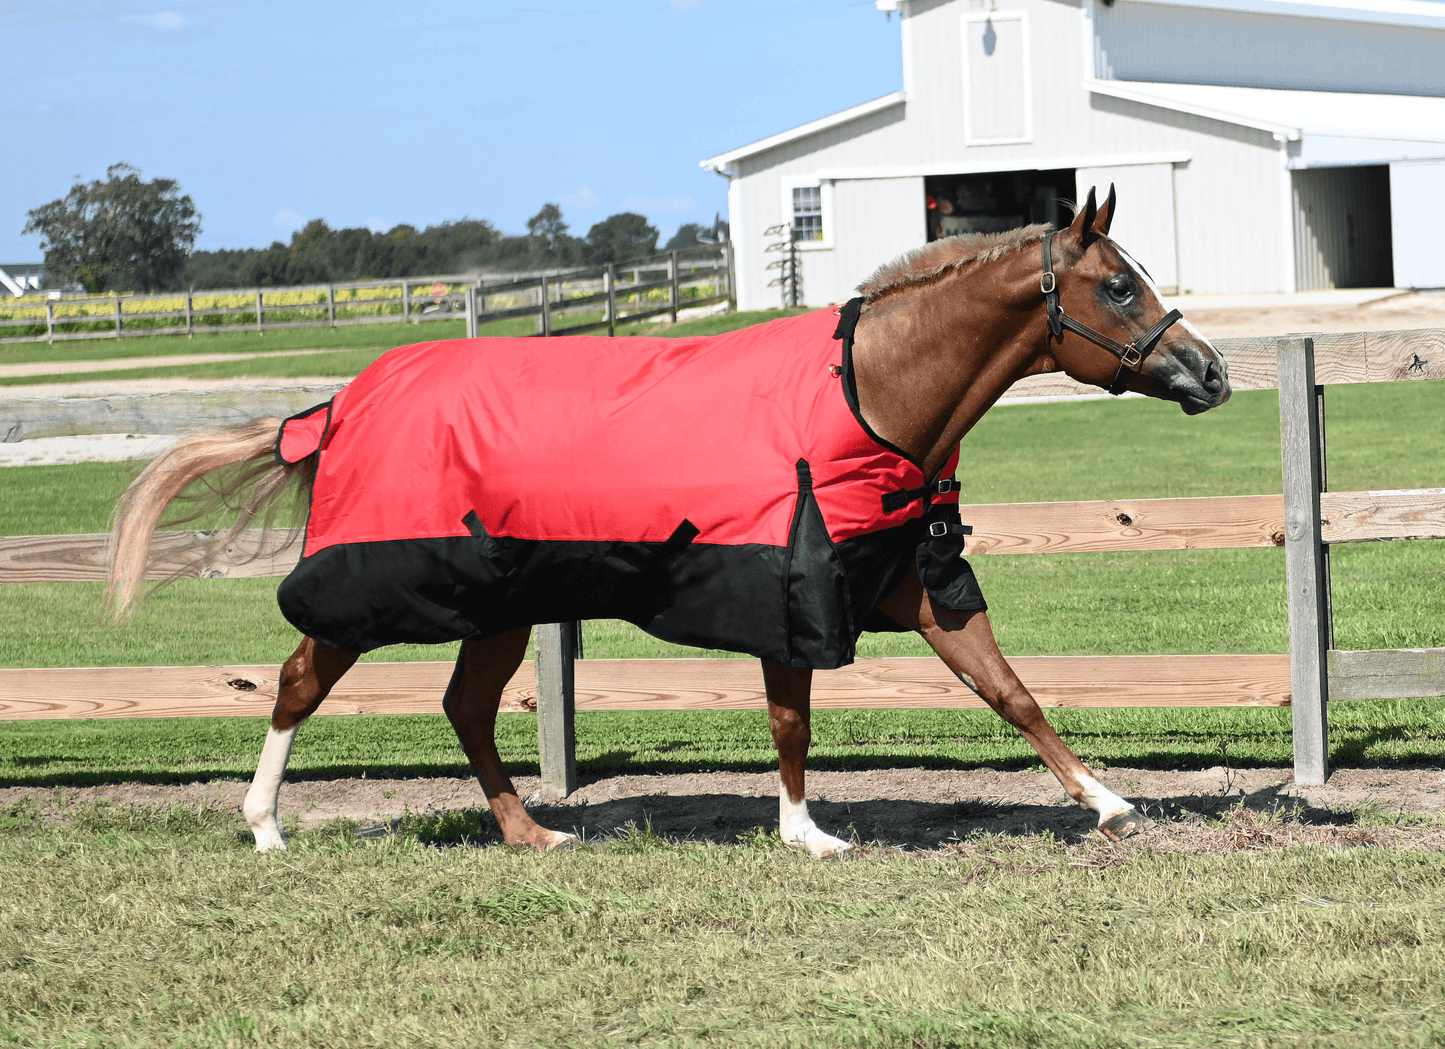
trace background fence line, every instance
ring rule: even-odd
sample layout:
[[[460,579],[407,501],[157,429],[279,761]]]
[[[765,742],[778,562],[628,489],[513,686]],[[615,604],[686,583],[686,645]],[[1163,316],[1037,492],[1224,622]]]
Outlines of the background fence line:
[[[581,332],[650,318],[730,299],[734,288],[731,242],[644,255],[620,262],[515,275],[440,275],[288,286],[146,294],[17,299],[0,304],[0,343],[49,342],[197,334],[387,323],[466,319],[468,337],[476,337],[478,326],[514,317],[535,316],[537,335]],[[552,318],[603,305],[602,320],[556,328]],[[654,306],[649,294],[666,291]],[[5,334],[16,329],[30,329],[26,335]],[[93,330],[60,330],[83,326]]]
[[[1328,773],[1328,700],[1445,695],[1445,649],[1334,651],[1328,594],[1328,547],[1343,542],[1445,538],[1445,489],[1330,493],[1323,467],[1325,385],[1332,383],[1419,381],[1445,377],[1445,329],[1218,340],[1237,389],[1280,388],[1284,494],[961,506],[974,529],[969,554],[1285,546],[1291,643],[1289,655],[1016,657],[1009,660],[1043,706],[1216,705],[1292,705],[1295,718],[1296,782],[1322,783]],[[544,780],[564,794],[575,784],[574,709],[737,708],[761,702],[762,677],[754,660],[585,660],[576,665],[568,625],[550,624],[538,629],[536,666],[522,670],[508,687],[508,709],[538,711]],[[0,718],[268,713],[274,692],[275,667],[169,668],[0,669]],[[983,705],[934,658],[861,659],[852,667],[817,674],[818,706],[966,707]],[[247,533],[229,550],[207,546],[205,534],[171,533],[158,538],[166,558],[154,575],[275,576],[288,572],[300,550],[276,551],[285,534]],[[453,663],[358,664],[330,709],[374,712],[435,711]],[[77,581],[104,578],[105,536],[0,537],[0,583]],[[1011,392],[1053,389],[1068,397],[1071,380],[1035,375],[1018,382]]]

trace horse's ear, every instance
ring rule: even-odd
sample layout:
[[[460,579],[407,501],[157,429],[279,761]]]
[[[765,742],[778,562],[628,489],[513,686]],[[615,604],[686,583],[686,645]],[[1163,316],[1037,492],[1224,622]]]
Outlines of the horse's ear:
[[[1115,213],[1116,199],[1115,185],[1111,183],[1107,200],[1099,210],[1092,227],[1095,232],[1102,236],[1107,236]]]
[[[1071,226],[1071,231],[1079,243],[1082,250],[1086,250],[1096,237],[1093,229],[1098,212],[1095,189],[1091,186],[1084,205],[1078,212]]]

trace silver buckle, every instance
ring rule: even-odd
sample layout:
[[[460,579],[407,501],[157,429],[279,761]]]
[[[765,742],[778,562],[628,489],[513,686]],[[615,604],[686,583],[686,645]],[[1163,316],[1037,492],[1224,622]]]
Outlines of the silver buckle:
[[[936,521],[929,524],[929,535],[932,537],[942,537],[948,535],[948,526],[946,522]]]
[[[936,494],[945,494],[959,489],[959,485],[956,479],[942,479],[936,482]]]
[[[1044,273],[1041,278],[1041,290],[1045,295],[1053,293],[1056,287],[1056,282],[1054,273],[1051,271]]]
[[[1142,360],[1144,355],[1135,344],[1131,344],[1125,347],[1125,352],[1120,354],[1121,362],[1126,366],[1132,368],[1138,365]]]

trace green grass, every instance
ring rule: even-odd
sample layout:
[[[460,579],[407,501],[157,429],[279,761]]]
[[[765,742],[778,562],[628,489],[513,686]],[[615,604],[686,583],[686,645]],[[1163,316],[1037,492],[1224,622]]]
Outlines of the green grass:
[[[1296,848],[1272,855],[1114,854],[1099,846],[1065,848],[1048,840],[971,838],[942,856],[920,859],[878,853],[831,865],[779,851],[761,834],[747,847],[668,845],[638,830],[567,854],[423,846],[411,835],[359,841],[341,825],[296,836],[285,856],[256,857],[231,814],[200,806],[160,812],[93,805],[52,826],[23,804],[0,816],[0,965],[0,1040],[18,1046],[527,1046],[1005,1047],[1435,1046],[1445,1039],[1445,858],[1417,850]]]
[[[267,725],[263,717],[8,722],[0,736],[0,786],[61,786],[135,782],[182,783],[251,778]],[[1049,720],[1083,759],[1098,768],[1197,769],[1227,764],[1236,768],[1287,768],[1292,764],[1291,711],[1279,708],[1050,710]],[[904,768],[1042,770],[1037,757],[1015,730],[985,710],[845,710],[814,713],[810,770]],[[582,712],[577,715],[577,761],[582,773],[635,775],[711,771],[765,772],[776,768],[777,757],[761,706],[755,711]],[[445,716],[436,715],[317,716],[306,723],[288,769],[289,781],[365,776],[399,778],[468,775],[468,767]],[[1445,762],[1445,699],[1351,702],[1331,708],[1332,762],[1353,767]],[[503,760],[512,774],[538,775],[536,718],[527,714],[501,714],[496,739]]]

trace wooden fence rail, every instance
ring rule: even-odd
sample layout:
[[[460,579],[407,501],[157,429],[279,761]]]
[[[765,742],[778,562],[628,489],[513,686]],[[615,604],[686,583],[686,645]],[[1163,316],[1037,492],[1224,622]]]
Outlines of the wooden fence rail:
[[[1332,650],[1327,551],[1335,543],[1445,537],[1445,487],[1405,491],[1329,492],[1324,469],[1324,388],[1329,383],[1411,381],[1445,377],[1445,330],[1220,340],[1236,389],[1280,388],[1285,493],[1272,495],[963,506],[974,528],[969,554],[994,554],[1284,546],[1286,555],[1291,647],[1290,655],[1022,657],[1009,660],[1044,706],[1217,705],[1290,705],[1294,708],[1297,782],[1322,783],[1328,772],[1327,700],[1445,695],[1445,649],[1350,652]],[[538,664],[522,670],[508,687],[507,710],[538,709],[544,779],[565,793],[575,784],[572,725],[574,709],[734,708],[762,703],[761,674],[752,660],[574,660],[568,626],[553,624],[538,631]],[[266,713],[274,696],[275,667],[0,670],[0,718]],[[935,659],[883,659],[815,675],[815,704],[826,707],[965,707],[982,705]],[[323,709],[335,712],[435,711],[451,670],[451,663],[359,664]],[[295,545],[277,552],[279,536],[251,532],[230,549],[216,550],[209,536],[184,533],[163,536],[157,575],[268,576],[285,574],[300,554]],[[0,537],[0,583],[102,579],[105,536]],[[1014,385],[1014,398],[1098,392],[1059,376],[1033,376]]]

